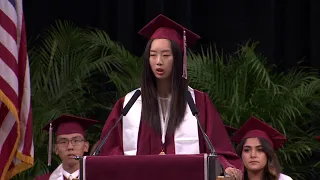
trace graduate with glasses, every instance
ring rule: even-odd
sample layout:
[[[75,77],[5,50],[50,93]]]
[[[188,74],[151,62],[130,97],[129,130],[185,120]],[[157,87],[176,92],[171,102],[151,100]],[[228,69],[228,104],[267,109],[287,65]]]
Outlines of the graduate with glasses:
[[[75,180],[79,178],[79,161],[74,158],[76,156],[82,156],[89,151],[89,143],[86,139],[86,135],[85,133],[86,129],[95,124],[99,121],[79,117],[70,115],[62,115],[44,127],[44,130],[49,131],[49,136],[54,132],[55,133],[54,152],[58,155],[62,162],[52,173],[45,174],[34,179],[39,180]],[[51,150],[49,142],[49,151]],[[49,156],[51,156],[51,152],[49,152]],[[48,159],[51,161],[51,158]],[[52,137],[48,137],[51,139]]]

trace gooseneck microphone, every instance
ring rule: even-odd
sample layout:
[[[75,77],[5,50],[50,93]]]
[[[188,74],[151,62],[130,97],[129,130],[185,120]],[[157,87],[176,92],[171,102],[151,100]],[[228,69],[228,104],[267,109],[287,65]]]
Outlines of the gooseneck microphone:
[[[215,150],[209,138],[202,128],[199,120],[198,115],[199,114],[197,109],[190,92],[187,90],[185,90],[184,94],[187,102],[193,115],[195,116],[200,130],[204,137],[205,141],[211,152],[207,157],[207,165],[206,169],[207,171],[207,175],[206,175],[208,180],[216,180],[217,175],[221,174],[223,172],[222,169],[221,163],[219,161]]]
[[[206,143],[210,150],[211,154],[212,155],[216,156],[217,155],[215,150],[208,136],[207,135],[204,131],[201,125],[199,120],[198,115],[199,114],[196,106],[194,102],[190,92],[187,90],[186,89],[184,93],[185,97],[185,101],[186,100],[193,115],[194,116],[195,116],[199,127],[201,132],[202,133]]]
[[[95,156],[99,155],[100,152],[102,147],[103,147],[114,128],[115,128],[122,118],[123,116],[127,116],[126,115],[136,101],[139,97],[141,95],[141,91],[140,90],[136,90],[135,92],[124,108],[121,111],[121,113],[119,117],[115,123],[109,131],[105,136],[99,145],[96,149],[93,154],[93,156]]]

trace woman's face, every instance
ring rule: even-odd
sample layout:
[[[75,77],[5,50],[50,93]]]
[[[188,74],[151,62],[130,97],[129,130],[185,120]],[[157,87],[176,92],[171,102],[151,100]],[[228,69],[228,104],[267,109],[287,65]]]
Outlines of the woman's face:
[[[258,171],[262,171],[267,164],[267,156],[265,152],[264,153],[262,145],[260,142],[258,138],[248,138],[244,144],[242,150],[242,155],[241,155],[243,163],[247,171],[253,171],[257,172]]]
[[[157,79],[164,80],[166,80],[171,79],[174,59],[171,47],[171,43],[169,40],[165,39],[154,39],[151,45],[150,52],[149,62],[153,73]]]

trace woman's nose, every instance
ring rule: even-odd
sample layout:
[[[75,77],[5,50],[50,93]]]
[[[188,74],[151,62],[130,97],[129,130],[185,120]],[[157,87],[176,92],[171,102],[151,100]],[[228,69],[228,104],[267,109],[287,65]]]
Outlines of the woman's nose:
[[[251,157],[256,157],[256,152],[257,151],[253,150],[251,152]]]
[[[158,65],[162,65],[163,64],[162,59],[160,54],[158,54],[157,57],[157,62],[156,60],[157,64]]]

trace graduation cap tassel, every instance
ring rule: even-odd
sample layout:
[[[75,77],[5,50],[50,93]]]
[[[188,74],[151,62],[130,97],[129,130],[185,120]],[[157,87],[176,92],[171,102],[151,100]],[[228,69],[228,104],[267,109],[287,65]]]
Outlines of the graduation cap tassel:
[[[183,75],[182,77],[186,79],[187,79],[187,51],[186,53],[187,47],[186,36],[186,32],[184,29],[183,34],[183,54],[184,52],[183,57]]]
[[[49,135],[48,151],[48,164],[49,168],[51,165],[51,161],[52,157],[51,159],[52,153],[52,132],[53,130],[52,126],[52,122],[50,122]]]

